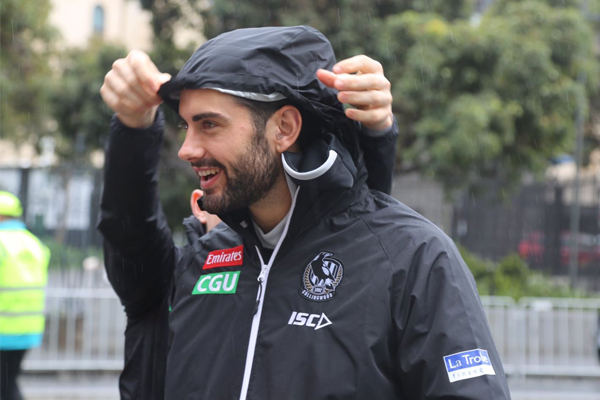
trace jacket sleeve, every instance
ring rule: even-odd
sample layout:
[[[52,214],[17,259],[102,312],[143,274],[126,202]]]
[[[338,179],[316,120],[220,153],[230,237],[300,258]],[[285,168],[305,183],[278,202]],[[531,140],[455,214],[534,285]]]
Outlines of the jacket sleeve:
[[[395,289],[398,301],[394,314],[398,337],[396,363],[402,390],[408,399],[445,399],[488,400],[511,399],[506,379],[472,275],[451,240],[440,232],[426,241],[415,250],[409,273],[400,273],[397,282],[404,282]]]
[[[398,124],[395,118],[392,127],[384,131],[376,131],[367,129],[363,126],[359,136],[360,144],[364,154],[364,159],[368,174],[367,183],[370,189],[377,190],[387,194],[391,194],[393,174],[396,155],[396,145],[399,134]]]
[[[158,165],[163,137],[164,118],[160,110],[153,126],[145,129],[131,129],[125,126],[114,116],[111,122],[111,128],[106,147],[106,157],[104,173],[104,185],[100,209],[100,221],[98,227],[105,239],[104,245],[105,263],[109,280],[125,308],[129,321],[147,316],[163,304],[169,290],[177,255],[173,240],[158,198]]]

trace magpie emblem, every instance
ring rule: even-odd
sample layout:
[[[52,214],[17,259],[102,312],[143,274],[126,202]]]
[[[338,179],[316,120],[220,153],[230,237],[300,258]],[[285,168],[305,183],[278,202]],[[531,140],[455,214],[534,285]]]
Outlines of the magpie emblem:
[[[336,289],[342,280],[344,271],[342,263],[337,259],[332,257],[334,253],[326,251],[322,251],[309,262],[304,271],[302,281],[302,288],[300,292],[303,297],[313,301],[324,301],[332,299],[336,293]]]

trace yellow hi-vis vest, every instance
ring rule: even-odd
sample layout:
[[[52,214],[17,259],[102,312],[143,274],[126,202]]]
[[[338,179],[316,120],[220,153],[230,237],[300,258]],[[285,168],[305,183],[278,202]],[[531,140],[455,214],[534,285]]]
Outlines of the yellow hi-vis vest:
[[[26,349],[40,346],[44,330],[45,316],[45,287],[47,283],[47,271],[50,255],[48,248],[26,229],[24,224],[20,220],[12,219],[0,222],[0,350],[15,350]]]

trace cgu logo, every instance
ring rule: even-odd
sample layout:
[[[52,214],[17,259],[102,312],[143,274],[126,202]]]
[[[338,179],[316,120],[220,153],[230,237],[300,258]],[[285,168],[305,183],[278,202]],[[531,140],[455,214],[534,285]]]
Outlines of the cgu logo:
[[[202,275],[195,286],[192,295],[211,294],[231,294],[236,293],[239,276],[241,271],[235,271],[231,272],[225,272]]]
[[[292,325],[305,326],[313,328],[317,330],[332,324],[332,323],[324,313],[320,314],[311,314],[293,311],[291,316],[288,322],[288,325]]]
[[[213,251],[209,253],[204,264],[203,269],[207,269],[219,267],[232,266],[241,266],[243,263],[243,245],[242,245],[229,249],[225,249]]]

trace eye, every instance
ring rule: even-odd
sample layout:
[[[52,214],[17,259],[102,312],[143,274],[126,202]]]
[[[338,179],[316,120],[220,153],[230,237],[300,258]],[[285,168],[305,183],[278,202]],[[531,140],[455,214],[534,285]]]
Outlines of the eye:
[[[181,120],[180,120],[177,126],[178,126],[178,128],[182,130],[186,130],[186,132],[188,128],[188,124],[185,121]]]
[[[216,124],[211,121],[207,120],[203,120],[202,123],[202,128],[205,129],[209,129],[213,128],[217,126],[217,124]]]

